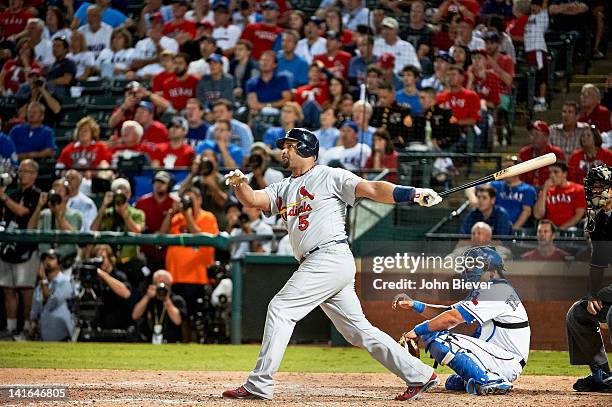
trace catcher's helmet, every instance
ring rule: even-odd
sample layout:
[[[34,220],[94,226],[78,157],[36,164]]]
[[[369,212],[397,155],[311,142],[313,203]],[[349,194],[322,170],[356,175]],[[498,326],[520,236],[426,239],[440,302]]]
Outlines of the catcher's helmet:
[[[481,276],[486,272],[491,271],[496,271],[503,276],[505,272],[504,266],[504,262],[501,256],[494,247],[488,246],[479,246],[467,249],[463,255],[465,269],[462,275],[463,279],[467,281],[474,282],[480,281]],[[469,262],[470,267],[467,266]]]
[[[593,233],[595,226],[595,214],[601,207],[605,206],[608,199],[612,198],[609,193],[609,190],[612,186],[612,167],[603,165],[591,169],[588,173],[584,183],[586,201],[587,203],[587,219],[586,230]]]
[[[312,156],[316,158],[318,157],[319,149],[319,142],[316,136],[310,131],[304,128],[294,128],[287,132],[285,137],[277,140],[276,143],[277,148],[282,149],[286,140],[294,140],[298,142],[296,149],[298,155],[305,158]]]

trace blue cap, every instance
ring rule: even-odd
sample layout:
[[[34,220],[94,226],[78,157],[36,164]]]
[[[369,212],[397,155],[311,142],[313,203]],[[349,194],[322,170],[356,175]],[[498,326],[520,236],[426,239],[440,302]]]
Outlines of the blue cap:
[[[138,106],[146,109],[151,113],[154,113],[154,104],[148,101],[141,101]]]
[[[223,58],[221,55],[217,54],[211,54],[206,60],[206,62],[212,62],[223,63]]]
[[[263,2],[261,5],[261,9],[264,10],[278,10],[279,8],[278,4],[275,1],[270,0]]]
[[[346,120],[341,124],[340,128],[347,127],[349,127],[355,131],[355,133],[359,133],[359,129],[357,125],[354,121],[350,120]]]

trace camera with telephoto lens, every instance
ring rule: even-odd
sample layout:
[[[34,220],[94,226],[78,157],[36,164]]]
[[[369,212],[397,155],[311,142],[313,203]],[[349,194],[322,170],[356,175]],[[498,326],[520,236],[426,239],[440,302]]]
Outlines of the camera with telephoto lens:
[[[204,176],[204,177],[209,175],[213,172],[214,168],[213,164],[208,157],[203,157],[200,162],[198,169],[198,171],[199,175]]]
[[[116,206],[120,206],[124,205],[127,201],[127,197],[124,193],[120,192],[114,192],[113,197],[113,205]]]
[[[0,174],[0,186],[5,187],[6,187],[10,186],[13,181],[13,180],[12,176],[8,173],[4,173]]]
[[[264,158],[261,154],[255,153],[254,153],[249,157],[248,161],[248,165],[253,171],[262,167],[264,163]]]
[[[80,282],[82,287],[86,289],[92,289],[97,288],[99,280],[97,269],[101,268],[103,261],[103,257],[96,257],[83,260],[81,264],[76,268],[76,274]]]
[[[34,81],[33,83],[35,87],[43,87],[45,83],[44,79],[40,77],[37,77]]]
[[[156,288],[156,295],[158,299],[165,299],[167,296],[169,292],[169,289],[167,285],[166,284],[162,282],[163,283],[159,283]]]
[[[61,205],[63,199],[61,195],[59,194],[54,190],[50,190],[48,194],[48,204],[51,206]]]
[[[193,209],[193,202],[190,196],[188,195],[184,195],[180,200],[183,210],[186,210],[190,208]]]

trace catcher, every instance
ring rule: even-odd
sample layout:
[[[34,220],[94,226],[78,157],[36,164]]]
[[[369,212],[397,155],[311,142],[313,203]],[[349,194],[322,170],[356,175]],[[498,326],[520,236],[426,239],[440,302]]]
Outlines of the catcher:
[[[570,364],[575,365],[590,365],[591,375],[577,380],[573,386],[574,390],[584,392],[612,392],[612,377],[599,326],[599,322],[607,322],[609,328],[612,328],[612,285],[603,286],[603,275],[605,270],[612,262],[612,167],[600,166],[590,170],[585,181],[585,191],[587,203],[587,219],[586,230],[589,234],[592,246],[591,260],[588,285],[588,296],[577,302],[571,307],[566,316]]]
[[[491,282],[490,288],[485,291],[472,291],[465,300],[450,306],[427,304],[411,299],[406,295],[394,300],[393,308],[399,307],[416,311],[428,319],[403,335],[403,341],[416,341],[417,337],[423,341],[426,350],[437,363],[448,366],[456,373],[448,377],[445,386],[447,390],[462,391],[479,395],[496,394],[505,394],[513,388],[512,382],[517,379],[525,365],[529,354],[530,330],[527,314],[517,293],[506,279],[503,260],[493,247],[480,246],[468,249],[464,254],[464,258],[481,258],[485,267],[479,268],[475,267],[464,272],[462,277],[469,282]],[[478,325],[475,334],[471,336],[449,332],[453,328],[462,323]],[[407,343],[406,347],[414,352],[415,343]]]

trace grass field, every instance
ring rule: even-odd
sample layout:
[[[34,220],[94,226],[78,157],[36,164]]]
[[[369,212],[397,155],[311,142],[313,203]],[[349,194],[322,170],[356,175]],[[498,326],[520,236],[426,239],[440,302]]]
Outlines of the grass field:
[[[85,343],[0,342],[0,368],[47,368],[70,369],[78,368],[97,369],[172,370],[195,371],[250,371],[254,366],[259,350],[259,345],[213,345],[179,344],[158,346],[146,344]],[[336,373],[381,373],[387,371],[363,350],[354,348],[339,348],[308,346],[289,346],[279,371],[290,372]],[[584,366],[569,366],[567,352],[532,351],[527,365],[523,374],[534,375],[577,376],[584,375],[588,369]],[[422,352],[422,358],[424,362],[431,364],[432,360]],[[441,373],[451,372],[446,368],[440,368]]]

